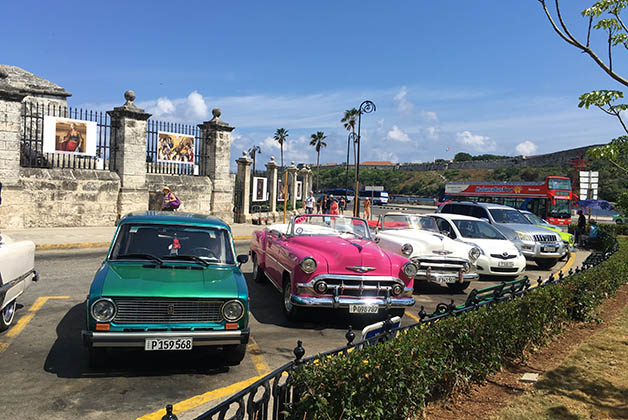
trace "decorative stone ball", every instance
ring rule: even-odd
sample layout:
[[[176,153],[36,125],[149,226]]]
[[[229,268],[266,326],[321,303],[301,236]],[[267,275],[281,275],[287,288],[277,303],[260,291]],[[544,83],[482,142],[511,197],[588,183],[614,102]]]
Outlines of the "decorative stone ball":
[[[295,161],[291,161],[291,166],[295,166]]]
[[[247,157],[247,152],[245,151],[242,152],[243,157]]]
[[[136,95],[133,90],[128,90],[124,93],[124,97],[127,102],[132,102],[135,100],[136,96]]]
[[[216,118],[220,118],[221,114],[221,112],[220,108],[214,108],[212,111],[212,115]]]
[[[272,157],[271,155],[270,160],[274,162],[275,161],[275,157],[273,155]]]

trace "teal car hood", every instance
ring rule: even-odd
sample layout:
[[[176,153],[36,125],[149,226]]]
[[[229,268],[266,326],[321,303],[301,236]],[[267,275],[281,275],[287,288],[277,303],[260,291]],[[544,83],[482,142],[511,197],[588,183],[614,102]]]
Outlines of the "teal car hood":
[[[202,268],[169,264],[161,268],[157,265],[151,268],[145,263],[110,263],[102,284],[102,296],[151,297],[194,298],[210,298],[214,297],[225,298],[229,297],[238,298],[238,292],[237,283],[234,278],[236,273],[233,267],[219,267],[211,266]]]

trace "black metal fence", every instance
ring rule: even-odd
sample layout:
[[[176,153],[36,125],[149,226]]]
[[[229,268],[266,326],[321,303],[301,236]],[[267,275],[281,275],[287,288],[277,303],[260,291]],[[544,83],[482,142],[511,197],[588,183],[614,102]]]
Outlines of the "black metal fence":
[[[618,242],[614,239],[603,251],[592,253],[581,266],[564,273],[560,271],[558,276],[551,275],[544,281],[540,276],[534,285],[527,277],[487,288],[471,292],[464,304],[459,305],[442,303],[437,305],[435,313],[428,315],[422,305],[419,315],[420,321],[404,327],[393,328],[390,318],[384,322],[382,334],[353,344],[356,336],[350,325],[345,337],[348,344],[340,348],[303,359],[305,352],[301,341],[297,341],[297,347],[293,350],[295,360],[285,364],[196,418],[195,420],[228,420],[263,419],[282,420],[287,418],[286,411],[292,403],[298,401],[301,391],[300,386],[292,381],[292,374],[301,364],[313,362],[331,355],[344,354],[354,351],[360,351],[369,346],[394,339],[399,334],[407,330],[421,327],[447,317],[478,309],[483,306],[508,301],[524,294],[536,288],[558,283],[568,276],[596,266],[606,260],[618,250]],[[168,414],[161,419],[177,419],[176,414],[172,414],[172,406],[168,405]]]
[[[197,126],[153,120],[147,120],[147,150],[146,155],[147,169],[147,173],[160,174],[186,175],[207,176],[206,157],[207,159],[207,145],[201,141],[200,130]],[[173,145],[172,149],[168,146],[164,148],[163,143],[160,150],[159,139],[159,132],[166,133],[170,133],[176,135],[186,135],[194,138],[193,163],[189,163],[167,162],[167,160],[177,160],[177,156],[183,156],[183,153],[178,153],[182,150],[175,150],[178,145]]]
[[[94,111],[62,106],[51,103],[47,104],[27,102],[22,107],[22,133],[20,163],[22,167],[83,169],[114,170],[115,166],[111,158],[111,126],[110,119],[106,112],[100,111]],[[97,127],[96,156],[86,156],[73,153],[66,153],[62,151],[44,152],[44,118],[47,116],[95,122]]]

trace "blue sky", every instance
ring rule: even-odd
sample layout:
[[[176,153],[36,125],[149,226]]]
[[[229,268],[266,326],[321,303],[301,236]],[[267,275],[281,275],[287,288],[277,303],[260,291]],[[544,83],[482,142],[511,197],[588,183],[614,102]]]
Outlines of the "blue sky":
[[[455,153],[537,154],[608,141],[622,133],[617,122],[600,111],[577,109],[578,95],[591,90],[618,88],[591,60],[559,39],[551,29],[537,0],[505,0],[373,1],[343,2],[322,0],[314,2],[289,1],[81,2],[12,2],[2,5],[4,15],[12,17],[0,25],[0,64],[16,65],[52,81],[71,91],[70,105],[105,110],[122,104],[125,89],[135,90],[138,104],[161,120],[197,123],[210,119],[212,107],[222,108],[222,119],[235,126],[232,160],[254,144],[262,147],[262,161],[279,154],[278,145],[272,141],[272,133],[281,126],[290,131],[285,150],[285,161],[316,162],[315,150],[307,144],[311,133],[324,130],[328,147],[322,151],[321,162],[342,162],[346,157],[347,133],[339,122],[345,110],[359,105],[365,98],[377,103],[377,112],[362,117],[362,160],[384,160],[414,162],[453,157]],[[566,3],[565,18],[581,37],[587,25],[578,13],[593,1],[574,0]],[[626,60],[616,56],[615,65],[619,70]]]

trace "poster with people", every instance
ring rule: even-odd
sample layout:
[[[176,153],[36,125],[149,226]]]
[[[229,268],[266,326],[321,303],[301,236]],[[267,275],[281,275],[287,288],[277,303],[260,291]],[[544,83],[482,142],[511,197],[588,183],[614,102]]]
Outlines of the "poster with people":
[[[252,200],[253,202],[266,201],[267,193],[267,178],[263,177],[253,177],[253,193]]]
[[[302,181],[296,181],[296,198],[297,200],[301,200],[302,198]]]
[[[280,179],[278,179],[277,184],[277,201],[284,201],[285,186],[284,182]]]
[[[71,119],[49,116],[44,116],[43,139],[43,152],[48,153],[66,153],[87,156],[96,156],[97,130],[97,126],[96,122]]]
[[[165,132],[158,132],[157,153],[157,162],[166,163],[171,163],[188,164],[193,165],[195,156],[194,152],[195,148],[195,140],[194,136],[181,134]]]

